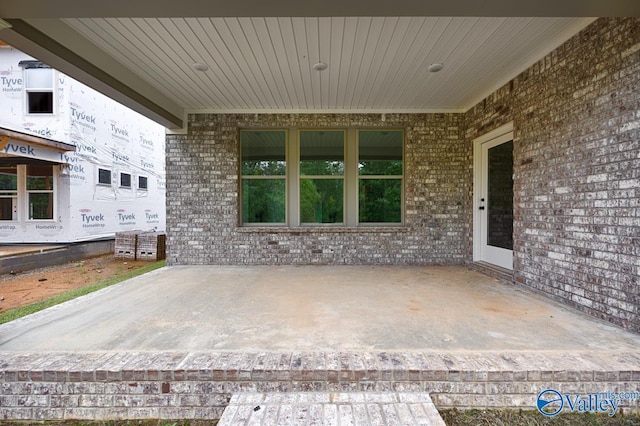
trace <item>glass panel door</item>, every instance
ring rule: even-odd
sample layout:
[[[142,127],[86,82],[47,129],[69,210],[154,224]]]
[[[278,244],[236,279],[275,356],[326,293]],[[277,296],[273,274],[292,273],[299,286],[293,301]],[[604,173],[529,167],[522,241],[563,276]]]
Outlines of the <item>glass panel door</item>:
[[[513,269],[513,224],[514,218],[513,209],[514,205],[513,176],[513,151],[514,147],[512,130],[496,129],[502,132],[495,136],[487,135],[474,142],[474,174],[474,261],[480,261],[492,264],[509,270]]]
[[[513,250],[513,140],[488,149],[487,155],[488,171],[487,175],[488,181],[487,201],[486,205],[487,213],[487,244],[496,247]]]

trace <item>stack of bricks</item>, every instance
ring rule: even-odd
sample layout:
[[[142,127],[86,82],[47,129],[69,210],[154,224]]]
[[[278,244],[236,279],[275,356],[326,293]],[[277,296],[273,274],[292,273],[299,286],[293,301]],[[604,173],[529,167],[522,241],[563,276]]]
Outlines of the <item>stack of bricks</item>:
[[[130,259],[135,260],[137,257],[137,247],[138,233],[141,231],[124,231],[116,233],[115,242],[115,247],[114,249],[116,258],[125,259]]]
[[[166,236],[164,233],[156,232],[130,231],[116,232],[115,247],[115,258],[138,260],[161,260],[166,258]]]
[[[136,257],[140,260],[161,260],[166,258],[166,236],[164,233],[154,232],[142,232],[138,234],[137,239]]]

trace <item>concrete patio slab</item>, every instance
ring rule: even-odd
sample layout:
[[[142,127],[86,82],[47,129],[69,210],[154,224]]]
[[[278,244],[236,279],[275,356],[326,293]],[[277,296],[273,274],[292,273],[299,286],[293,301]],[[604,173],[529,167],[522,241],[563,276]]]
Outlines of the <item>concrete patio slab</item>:
[[[441,266],[388,267],[382,266],[181,266],[164,268],[31,316],[0,326],[0,351],[296,351],[368,351],[437,350],[441,351],[524,350],[637,350],[640,346],[640,336],[581,314],[545,298],[500,282],[483,274],[463,267]]]

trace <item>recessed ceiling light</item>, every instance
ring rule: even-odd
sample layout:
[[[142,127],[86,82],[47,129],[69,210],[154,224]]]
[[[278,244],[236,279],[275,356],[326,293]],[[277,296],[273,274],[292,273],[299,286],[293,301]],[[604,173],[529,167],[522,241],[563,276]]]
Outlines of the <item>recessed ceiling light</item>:
[[[323,62],[319,62],[313,65],[313,69],[317,71],[322,71],[327,69],[328,67],[329,66],[325,63]]]
[[[192,64],[192,68],[197,71],[204,72],[208,70],[209,68],[206,64],[195,62],[197,63]]]
[[[443,63],[433,63],[428,67],[428,71],[435,73],[440,71],[443,69],[444,65]]]

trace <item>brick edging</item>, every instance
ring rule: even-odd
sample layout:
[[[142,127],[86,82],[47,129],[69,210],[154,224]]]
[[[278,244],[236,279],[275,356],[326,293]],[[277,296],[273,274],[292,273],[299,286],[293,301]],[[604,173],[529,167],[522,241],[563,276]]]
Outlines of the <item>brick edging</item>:
[[[536,395],[542,390],[550,387],[563,392],[582,393],[606,391],[640,391],[640,353],[604,351],[537,351],[465,352],[382,352],[102,352],[37,354],[27,353],[0,353],[0,418],[33,420],[74,418],[91,419],[150,418],[219,418],[232,395],[239,392],[348,391],[380,391],[429,392],[438,408],[534,408]],[[626,409],[639,410],[640,400],[634,400],[625,405]]]

